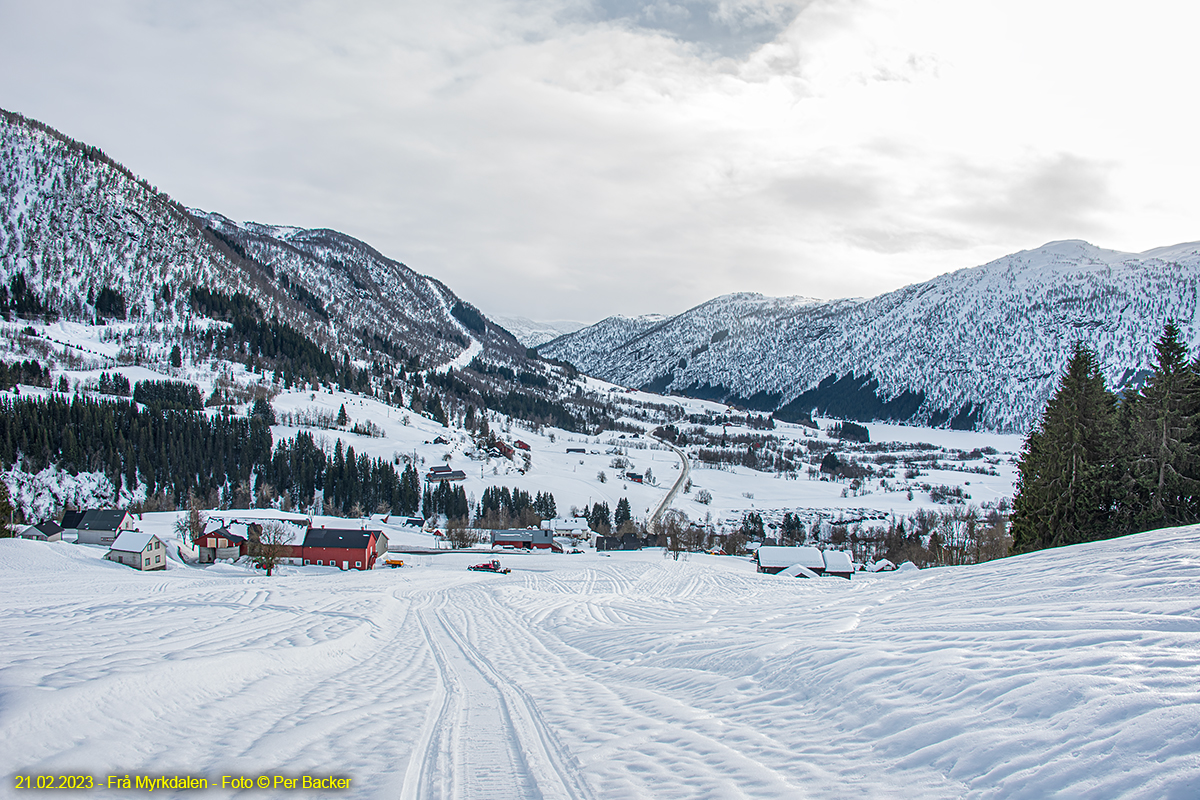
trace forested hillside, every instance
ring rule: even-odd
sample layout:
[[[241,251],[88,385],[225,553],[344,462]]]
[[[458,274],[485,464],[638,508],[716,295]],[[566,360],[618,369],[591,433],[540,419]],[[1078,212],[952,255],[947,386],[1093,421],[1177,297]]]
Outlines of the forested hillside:
[[[811,411],[850,419],[905,421],[924,425],[1026,432],[1037,419],[1077,340],[1091,348],[1108,383],[1117,389],[1136,388],[1154,363],[1153,343],[1167,320],[1175,319],[1184,341],[1194,346],[1200,336],[1200,244],[1185,244],[1135,254],[1104,250],[1081,241],[1061,241],[865,300],[823,301],[744,294],[722,296],[668,319],[612,318],[539,347],[541,353],[571,362],[580,370],[625,385],[729,401],[790,420],[806,419]]]

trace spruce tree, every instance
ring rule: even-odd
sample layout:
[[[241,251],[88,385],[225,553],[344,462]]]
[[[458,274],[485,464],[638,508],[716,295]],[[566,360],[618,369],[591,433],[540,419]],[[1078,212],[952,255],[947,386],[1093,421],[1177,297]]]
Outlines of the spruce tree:
[[[623,523],[631,521],[632,517],[631,508],[628,499],[624,497],[618,502],[613,520],[615,527],[619,529]]]
[[[1176,325],[1169,321],[1156,345],[1157,365],[1143,389],[1128,400],[1128,442],[1130,519],[1137,531],[1196,521],[1196,496],[1200,483],[1196,478],[1200,452],[1197,440],[1200,405],[1200,387],[1195,369],[1187,361],[1187,348]]]
[[[1048,403],[1039,426],[1030,433],[1023,448],[1014,503],[1012,530],[1014,552],[1023,552],[1103,538],[1117,534],[1113,519],[1118,480],[1115,395],[1107,389],[1093,353],[1077,342],[1058,390]]]

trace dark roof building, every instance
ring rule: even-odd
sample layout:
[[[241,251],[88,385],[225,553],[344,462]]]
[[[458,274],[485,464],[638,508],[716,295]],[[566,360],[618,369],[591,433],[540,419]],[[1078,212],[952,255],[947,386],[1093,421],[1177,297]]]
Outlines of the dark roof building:
[[[56,522],[52,520],[48,520],[39,524],[27,527],[18,534],[21,538],[45,541],[60,541],[63,528]]]
[[[126,511],[110,509],[88,510],[75,527],[78,533],[77,542],[84,544],[112,545],[120,532],[135,529],[133,516]]]
[[[310,564],[336,566],[342,569],[372,569],[377,555],[377,542],[383,531],[375,529],[309,528],[304,539],[303,550],[303,559],[305,564]]]
[[[79,528],[79,524],[87,513],[87,510],[68,510],[64,512],[61,522],[62,529],[74,531]]]

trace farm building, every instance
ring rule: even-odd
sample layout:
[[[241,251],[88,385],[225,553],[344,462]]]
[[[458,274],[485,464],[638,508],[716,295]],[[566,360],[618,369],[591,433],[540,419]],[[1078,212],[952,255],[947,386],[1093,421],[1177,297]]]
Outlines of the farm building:
[[[87,544],[112,545],[121,532],[135,530],[134,516],[123,510],[88,510],[76,525],[78,543]]]
[[[353,569],[371,569],[378,554],[378,542],[382,531],[366,529],[314,528],[310,527],[305,536],[303,546],[303,558],[304,564],[336,566],[344,570]]]
[[[586,518],[578,517],[573,518],[559,518],[542,520],[540,526],[543,530],[547,530],[555,532],[559,534],[568,534],[584,536],[590,533],[590,523]]]
[[[819,575],[825,573],[825,560],[819,548],[803,546],[798,547],[769,546],[765,545],[758,548],[756,552],[757,571],[761,573],[776,574],[794,565],[798,564]]]
[[[39,524],[27,527],[18,534],[20,538],[43,541],[60,541],[63,529],[58,523],[52,520],[48,520]]]
[[[217,559],[234,559],[247,554],[250,536],[248,524],[231,524],[208,532],[197,538],[194,543],[197,549],[199,563],[212,563]]]
[[[462,481],[466,479],[465,473],[460,470],[455,470],[445,465],[437,465],[430,468],[429,472],[425,477],[425,481],[430,483],[450,481]]]
[[[513,446],[517,449],[527,451],[532,450],[529,444],[521,440],[514,440]]]
[[[160,540],[152,534],[135,531],[122,531],[115,539],[109,551],[103,558],[144,571],[162,570],[166,568],[166,549]]]
[[[822,553],[824,563],[824,575],[829,575],[851,579],[852,575],[855,570],[849,554],[843,551],[827,550]]]
[[[554,532],[549,530],[535,529],[511,529],[509,530],[496,530],[492,532],[492,547],[511,547],[529,549],[548,549],[560,551],[561,547],[553,539]]]

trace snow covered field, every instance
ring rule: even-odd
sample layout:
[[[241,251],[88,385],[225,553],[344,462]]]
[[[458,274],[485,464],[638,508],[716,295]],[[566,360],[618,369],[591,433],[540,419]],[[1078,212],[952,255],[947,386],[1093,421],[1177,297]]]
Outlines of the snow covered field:
[[[348,796],[385,798],[1100,797],[1191,798],[1200,792],[1200,530],[1184,527],[976,565],[812,581],[757,575],[747,560],[699,555],[674,563],[655,551],[502,557],[512,575],[468,573],[469,553],[424,557],[422,566],[365,573],[294,567],[271,579],[226,565],[142,573],[100,560],[101,548],[0,540],[0,740],[9,774],[191,774],[219,784],[222,775],[335,775],[354,778]]]

